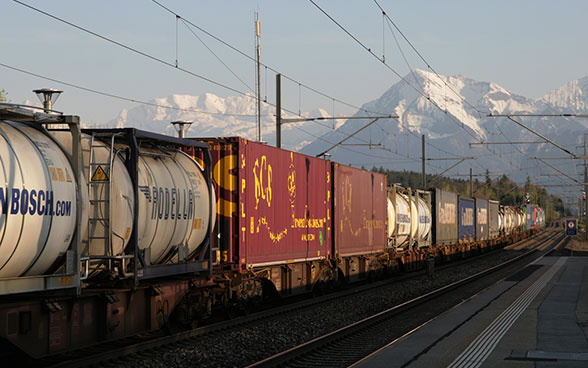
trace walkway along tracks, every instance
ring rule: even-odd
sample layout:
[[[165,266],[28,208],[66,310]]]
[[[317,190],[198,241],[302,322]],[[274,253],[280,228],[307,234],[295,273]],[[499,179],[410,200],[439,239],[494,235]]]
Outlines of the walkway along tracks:
[[[423,307],[428,302],[442,299],[445,295],[486,277],[511,265],[515,264],[536,251],[530,250],[506,262],[424,295],[391,308],[332,332],[280,353],[251,365],[248,367],[307,367],[311,366],[332,367],[347,367],[360,360],[400,336],[391,336],[390,331],[397,330],[402,322],[400,318],[404,312],[412,311],[418,307]],[[545,254],[554,248],[562,246],[568,240],[560,233],[554,233],[546,240],[552,244],[540,253]],[[435,316],[427,316],[426,320],[429,320]]]

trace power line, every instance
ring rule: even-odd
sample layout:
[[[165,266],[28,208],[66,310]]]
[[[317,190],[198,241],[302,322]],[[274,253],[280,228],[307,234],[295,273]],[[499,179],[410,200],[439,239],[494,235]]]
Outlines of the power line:
[[[181,19],[190,25],[195,28],[217,41],[246,58],[254,62],[255,62],[255,58],[242,51],[225,41],[192,22],[173,10],[156,0],[151,0],[156,4],[168,12],[177,17],[181,17]],[[382,113],[374,111],[370,111],[333,97],[327,94],[300,82],[289,76],[263,63],[260,63],[261,66],[277,74],[281,74],[283,78],[287,79],[296,84],[298,84],[302,87],[317,94],[346,106],[368,113],[373,113],[383,115]]]
[[[85,87],[75,84],[39,74],[5,64],[0,62],[0,66],[16,71],[32,76],[57,83],[88,92],[129,102],[135,103],[172,110],[188,112],[210,115],[245,117],[253,117],[256,115],[242,114],[220,113],[209,112],[200,110],[180,108],[178,107],[164,105],[148,102],[137,99],[122,96]],[[263,116],[269,116],[268,114]]]
[[[28,8],[80,30],[103,40],[111,43],[162,64],[181,71],[197,78],[239,94],[255,99],[256,98],[246,93],[211,79],[198,74],[186,69],[182,68],[164,60],[129,46],[105,36],[103,36],[86,28],[77,25],[64,19],[17,0],[12,0],[15,2]]]
[[[108,37],[104,36],[56,16],[17,0],[12,0],[15,2],[31,9],[49,17],[59,21],[111,43],[163,64],[209,82],[250,98],[256,100],[257,98],[236,89],[197,74],[156,57],[114,40]],[[216,39],[237,51],[237,49],[233,47],[187,20],[184,21],[201,30],[210,36]],[[173,12],[156,1],[152,0],[157,4],[177,16],[181,16],[174,12]],[[300,116],[298,113],[283,108],[284,111]],[[126,98],[121,98],[128,101],[137,102],[139,101]],[[248,55],[239,51],[242,54],[250,58]],[[265,102],[269,105],[276,107],[273,104]],[[100,93],[105,95],[109,95],[111,94]],[[65,84],[68,85],[74,86],[71,84]],[[365,109],[359,109],[366,111]]]
[[[473,105],[468,102],[465,98],[458,93],[448,84],[441,77],[437,72],[428,62],[414,46],[397,26],[380,5],[377,0],[374,0],[374,2],[381,11],[384,16],[389,20],[395,28],[418,56],[425,64],[444,84],[447,87],[462,101],[471,107],[475,110],[481,115],[481,111]]]
[[[203,46],[207,48],[224,67],[232,74],[247,88],[253,93],[255,93],[255,91],[235,73],[210,47],[209,48],[206,44],[189,26],[184,19],[179,16],[176,16],[176,19],[180,19],[185,26],[192,34],[195,37],[201,42]]]
[[[465,128],[465,124],[459,121],[447,112],[449,111],[443,109],[433,100],[422,91],[420,90],[402,76],[394,69],[378,56],[370,49],[329,14],[318,5],[313,0],[309,0],[312,4],[336,25],[366,51],[380,62],[400,79],[422,96],[427,99],[430,103],[442,112],[444,112],[449,118],[452,121],[465,131],[468,135],[477,141],[477,137]],[[494,151],[488,147],[486,149],[500,157],[495,151]]]

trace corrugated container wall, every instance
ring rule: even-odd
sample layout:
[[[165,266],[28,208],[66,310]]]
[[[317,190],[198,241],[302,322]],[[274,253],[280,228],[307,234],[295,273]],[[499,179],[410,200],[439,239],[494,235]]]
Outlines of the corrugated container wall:
[[[475,198],[475,202],[476,214],[475,218],[476,220],[476,240],[486,240],[489,238],[488,209],[488,201],[484,199]]]
[[[459,217],[458,215],[459,227],[458,233],[460,241],[461,240],[475,239],[475,202],[473,198],[461,197],[460,195],[458,198],[458,209]]]
[[[217,198],[217,228],[215,232],[221,255],[221,263],[237,262],[242,270],[247,267],[328,257],[331,251],[331,180],[330,161],[319,159],[235,137],[233,138],[201,139],[211,145],[214,180]]]
[[[387,191],[386,176],[381,174],[333,163],[334,189],[334,230],[336,253],[343,256],[371,252],[380,252],[386,250]]]
[[[457,200],[457,195],[454,193],[437,189],[432,189],[434,213],[435,213],[433,225],[433,243],[437,245],[453,244],[458,242],[458,230],[457,209],[458,205]]]
[[[488,214],[489,232],[489,236],[491,239],[499,236],[500,229],[499,228],[500,224],[499,223],[499,201],[489,200],[488,203]]]

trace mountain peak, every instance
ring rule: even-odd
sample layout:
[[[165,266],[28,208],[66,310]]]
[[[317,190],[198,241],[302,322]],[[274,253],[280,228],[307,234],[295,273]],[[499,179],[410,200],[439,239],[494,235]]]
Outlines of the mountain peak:
[[[588,76],[576,80],[570,81],[559,88],[543,96],[543,100],[555,106],[572,109],[576,111],[587,110],[588,108]]]

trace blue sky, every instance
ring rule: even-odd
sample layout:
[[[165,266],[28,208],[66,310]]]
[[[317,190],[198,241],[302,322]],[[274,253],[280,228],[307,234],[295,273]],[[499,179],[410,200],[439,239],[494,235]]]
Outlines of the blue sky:
[[[497,83],[517,94],[538,98],[567,82],[587,75],[588,48],[586,42],[587,1],[457,1],[400,1],[378,0],[387,13],[418,50],[439,73],[447,75],[461,74],[474,79]],[[262,61],[273,68],[328,95],[357,106],[379,97],[399,79],[353,41],[308,1],[263,0],[255,1],[191,1],[159,0],[188,20],[250,55],[254,55],[253,19],[255,11],[259,11],[262,25]],[[0,63],[93,89],[134,99],[147,100],[176,93],[197,95],[208,92],[226,96],[237,94],[99,39],[11,1],[3,1],[0,6],[2,33],[0,40]],[[26,3],[171,63],[176,59],[176,18],[152,1],[124,1],[22,0]],[[254,87],[254,63],[195,30],[202,39],[248,86],[243,85],[194,37],[183,23],[178,22],[178,51],[179,66],[205,77],[245,92]],[[66,91],[56,105],[57,109],[81,116],[84,121],[105,122],[115,117],[123,107],[134,107],[132,103],[104,97],[26,75],[0,66],[0,87],[6,90],[11,101],[18,102],[35,98],[30,90],[42,87],[60,88]],[[377,54],[385,54],[388,64],[404,76],[409,71],[389,30],[384,27],[382,14],[373,1],[315,1]],[[308,111],[320,107],[332,112],[334,102],[285,81],[283,102],[287,109]],[[262,93],[274,102],[274,72],[263,73]],[[427,68],[403,40],[401,46],[412,68]],[[353,113],[350,108],[335,103],[335,113]]]

